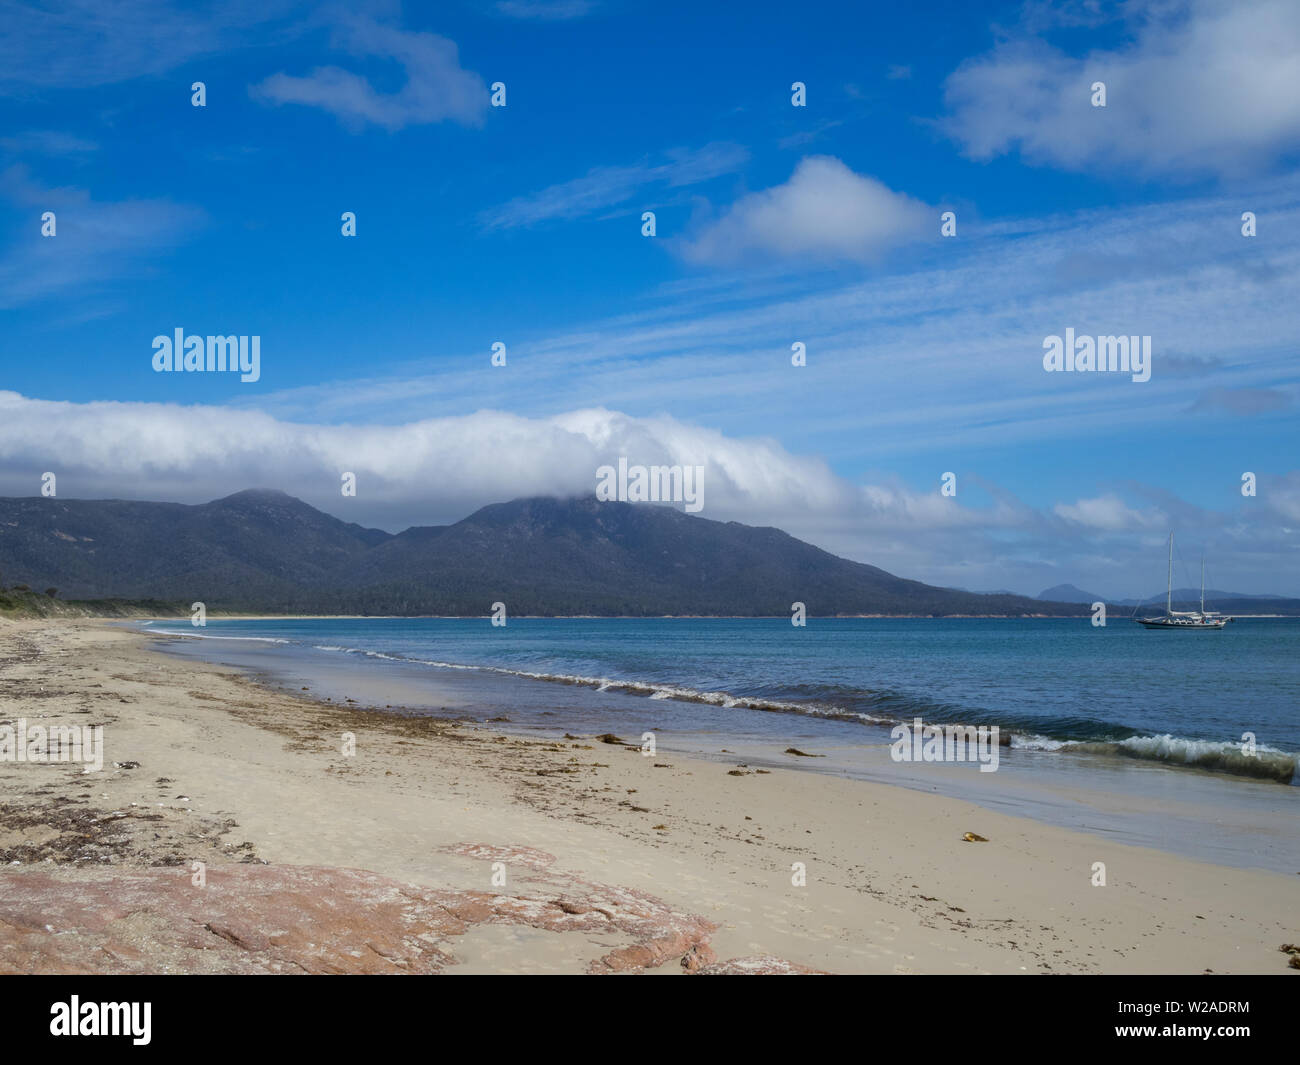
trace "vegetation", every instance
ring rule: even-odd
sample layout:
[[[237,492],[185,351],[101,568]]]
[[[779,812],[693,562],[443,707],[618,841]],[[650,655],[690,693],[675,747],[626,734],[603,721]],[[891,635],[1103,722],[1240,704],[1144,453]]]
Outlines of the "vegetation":
[[[153,599],[129,599],[111,598],[88,600],[59,600],[49,594],[41,594],[17,586],[7,589],[0,588],[0,616],[13,618],[24,617],[150,617],[178,615],[184,611],[184,604]]]
[[[397,535],[340,521],[280,492],[250,491],[198,506],[121,501],[0,499],[0,567],[26,583],[6,594],[9,610],[64,610],[110,613],[144,609],[184,617],[200,601],[210,613],[308,613],[485,616],[499,600],[512,615],[660,616],[665,615],[789,616],[796,601],[812,616],[875,614],[934,616],[1085,616],[1087,605],[1041,601],[1008,594],[983,595],[930,586],[828,554],[779,530],[712,521],[664,506],[541,498],[491,505],[450,526],[411,528]],[[73,600],[28,596],[28,588],[50,585]]]

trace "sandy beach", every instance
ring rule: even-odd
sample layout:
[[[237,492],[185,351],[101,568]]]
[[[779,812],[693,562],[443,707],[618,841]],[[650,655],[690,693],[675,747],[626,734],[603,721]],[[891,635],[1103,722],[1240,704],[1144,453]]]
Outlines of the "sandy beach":
[[[796,972],[863,973],[1293,973],[1280,945],[1300,941],[1300,876],[1212,865],[995,812],[941,795],[827,775],[684,757],[578,735],[554,742],[510,734],[509,723],[406,717],[359,703],[341,706],[266,688],[230,669],[161,655],[139,633],[94,620],[0,621],[0,723],[102,725],[104,769],[88,774],[77,764],[0,761],[0,972],[228,972],[659,973]],[[1094,886],[1097,862],[1105,864],[1106,885]]]

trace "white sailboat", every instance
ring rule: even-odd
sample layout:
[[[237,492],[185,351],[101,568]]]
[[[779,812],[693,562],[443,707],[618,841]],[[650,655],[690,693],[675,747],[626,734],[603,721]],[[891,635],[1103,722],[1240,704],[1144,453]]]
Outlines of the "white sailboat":
[[[1164,617],[1133,619],[1148,629],[1171,629],[1205,631],[1222,629],[1230,619],[1215,612],[1206,612],[1204,597],[1204,556],[1201,561],[1201,607],[1199,611],[1174,612],[1172,606],[1173,531],[1169,538],[1168,573],[1166,613]]]

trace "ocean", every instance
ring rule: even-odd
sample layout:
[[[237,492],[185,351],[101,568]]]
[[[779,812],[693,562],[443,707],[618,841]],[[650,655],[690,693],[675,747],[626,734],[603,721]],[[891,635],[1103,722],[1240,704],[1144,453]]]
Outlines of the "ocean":
[[[803,628],[782,619],[511,619],[501,628],[484,619],[332,618],[235,620],[153,622],[147,629],[199,638],[166,642],[170,651],[244,667],[275,683],[358,705],[508,722],[504,729],[554,735],[611,732],[637,744],[648,731],[662,749],[876,779],[937,790],[1076,827],[1239,864],[1300,870],[1300,846],[1291,827],[1300,802],[1296,760],[1300,747],[1300,620],[1239,620],[1216,632],[1151,632],[1124,618],[1096,628],[1086,619],[809,619]],[[975,773],[973,764],[901,765],[889,757],[892,727],[917,718],[928,724],[996,725],[1009,740],[996,773]],[[1146,813],[1124,816],[1123,797],[1140,800]],[[785,755],[792,746],[821,758]],[[1163,818],[1150,813],[1153,804],[1168,807]]]

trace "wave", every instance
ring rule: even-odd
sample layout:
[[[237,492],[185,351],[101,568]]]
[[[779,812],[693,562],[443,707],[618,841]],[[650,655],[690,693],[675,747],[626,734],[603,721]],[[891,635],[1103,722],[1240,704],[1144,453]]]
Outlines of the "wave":
[[[1300,785],[1300,756],[1261,744],[1248,754],[1240,743],[1204,740],[1165,734],[1148,734],[1101,719],[1078,716],[1033,719],[968,709],[895,691],[874,691],[840,685],[792,685],[779,695],[764,690],[746,695],[660,682],[443,661],[332,644],[314,645],[314,649],[447,669],[487,673],[643,696],[653,700],[665,700],[841,720],[882,727],[910,724],[919,716],[929,725],[998,726],[1003,742],[1018,750],[1119,757]],[[250,639],[274,643],[295,642],[284,639],[202,636],[209,639]]]
[[[730,708],[736,707],[766,711],[810,714],[816,716],[830,716],[872,724],[886,724],[887,720],[845,710],[841,708],[766,698],[738,696],[719,691],[704,691],[671,684],[564,673],[531,671],[490,665],[457,663],[334,645],[312,645],[317,650],[340,652],[385,660],[407,662],[439,668],[482,672],[592,688],[600,692],[609,691],[644,695],[649,698],[709,704]]]
[[[1240,743],[1199,740],[1165,734],[1158,735],[1133,736],[1114,743],[1068,743],[1065,749],[1090,753],[1099,753],[1185,766],[1290,784],[1297,784],[1298,755],[1258,744],[1249,754]]]
[[[280,638],[246,636],[221,636],[185,630],[178,631],[150,628],[149,633],[156,634],[211,640],[230,640],[250,642],[260,642],[276,644],[288,644],[296,642],[288,639]]]

